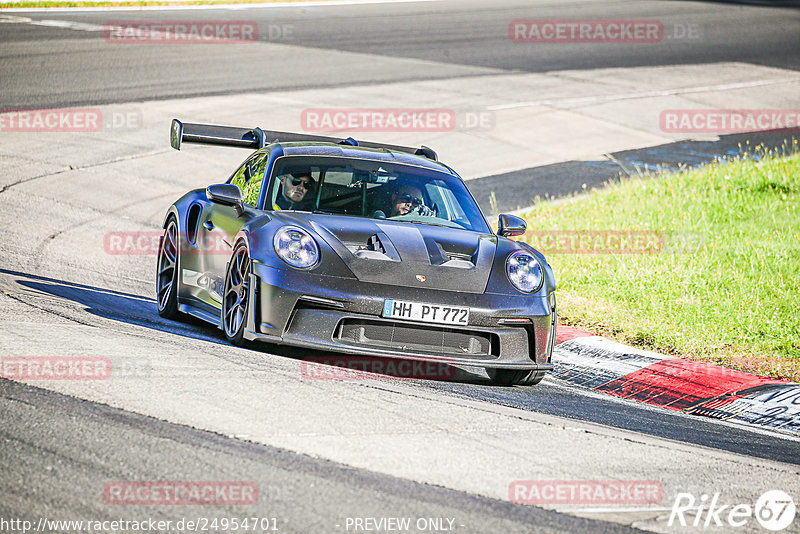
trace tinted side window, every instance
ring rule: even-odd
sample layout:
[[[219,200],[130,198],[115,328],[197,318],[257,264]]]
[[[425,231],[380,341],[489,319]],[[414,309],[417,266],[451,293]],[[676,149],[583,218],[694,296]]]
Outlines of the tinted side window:
[[[244,176],[246,167],[250,160],[248,159],[235,173],[231,178],[230,181],[231,184],[238,185],[242,189],[246,181]]]
[[[264,172],[268,157],[268,153],[263,153],[255,156],[244,163],[235,173],[230,182],[231,184],[238,185],[242,191],[243,200],[245,204],[255,207],[257,203],[263,180]]]
[[[250,179],[243,189],[243,198],[244,202],[252,206],[256,207],[263,182],[265,168],[268,158],[268,152],[258,156],[249,162],[250,168]]]

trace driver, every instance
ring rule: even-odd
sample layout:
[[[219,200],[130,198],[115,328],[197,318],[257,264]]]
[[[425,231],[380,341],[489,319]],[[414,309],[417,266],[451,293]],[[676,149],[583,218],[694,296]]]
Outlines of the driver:
[[[316,183],[310,172],[303,171],[284,175],[279,178],[280,184],[280,189],[275,202],[274,209],[279,210],[305,210],[312,207],[313,200],[312,195],[308,195],[316,188]]]
[[[390,212],[390,217],[395,217],[405,215],[415,211],[422,215],[432,215],[432,210],[424,205],[423,196],[421,191],[417,186],[410,184],[406,184],[398,187],[392,194],[390,198],[391,209]]]

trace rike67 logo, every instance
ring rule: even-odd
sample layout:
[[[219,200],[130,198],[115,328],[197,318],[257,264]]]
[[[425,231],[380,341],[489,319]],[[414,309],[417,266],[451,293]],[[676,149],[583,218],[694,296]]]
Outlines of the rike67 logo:
[[[781,531],[792,525],[796,514],[796,507],[792,498],[782,490],[770,490],[761,495],[754,505],[748,504],[741,504],[733,505],[720,503],[720,493],[715,493],[710,497],[706,494],[701,495],[699,499],[689,493],[679,493],[676,497],[668,521],[668,526],[693,527],[703,529],[723,527],[728,528],[742,527],[748,525],[754,517],[763,528],[773,532]]]

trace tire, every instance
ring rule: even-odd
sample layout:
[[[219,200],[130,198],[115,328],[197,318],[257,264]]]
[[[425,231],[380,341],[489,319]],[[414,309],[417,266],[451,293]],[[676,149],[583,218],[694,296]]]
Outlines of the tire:
[[[158,313],[162,317],[173,320],[179,319],[182,315],[178,309],[177,297],[178,289],[178,276],[180,248],[178,226],[175,216],[169,218],[162,237],[157,258],[156,281]]]
[[[224,286],[221,319],[224,332],[228,341],[237,346],[248,346],[243,334],[246,328],[249,303],[250,275],[251,264],[248,247],[241,241],[234,249],[226,274]]]
[[[546,375],[546,371],[542,370],[512,370],[487,368],[486,371],[491,381],[495,385],[507,387],[516,385],[525,386],[532,386],[540,383]]]

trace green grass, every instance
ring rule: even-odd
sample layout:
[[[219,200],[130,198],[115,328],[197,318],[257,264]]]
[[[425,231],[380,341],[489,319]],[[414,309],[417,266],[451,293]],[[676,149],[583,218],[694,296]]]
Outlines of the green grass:
[[[666,175],[632,177],[588,195],[537,204],[526,216],[530,230],[658,232],[664,239],[663,246],[644,254],[550,253],[543,250],[554,269],[558,285],[559,309],[562,321],[636,346],[764,375],[800,381],[800,154],[795,140],[789,156],[761,152],[699,168]]]

